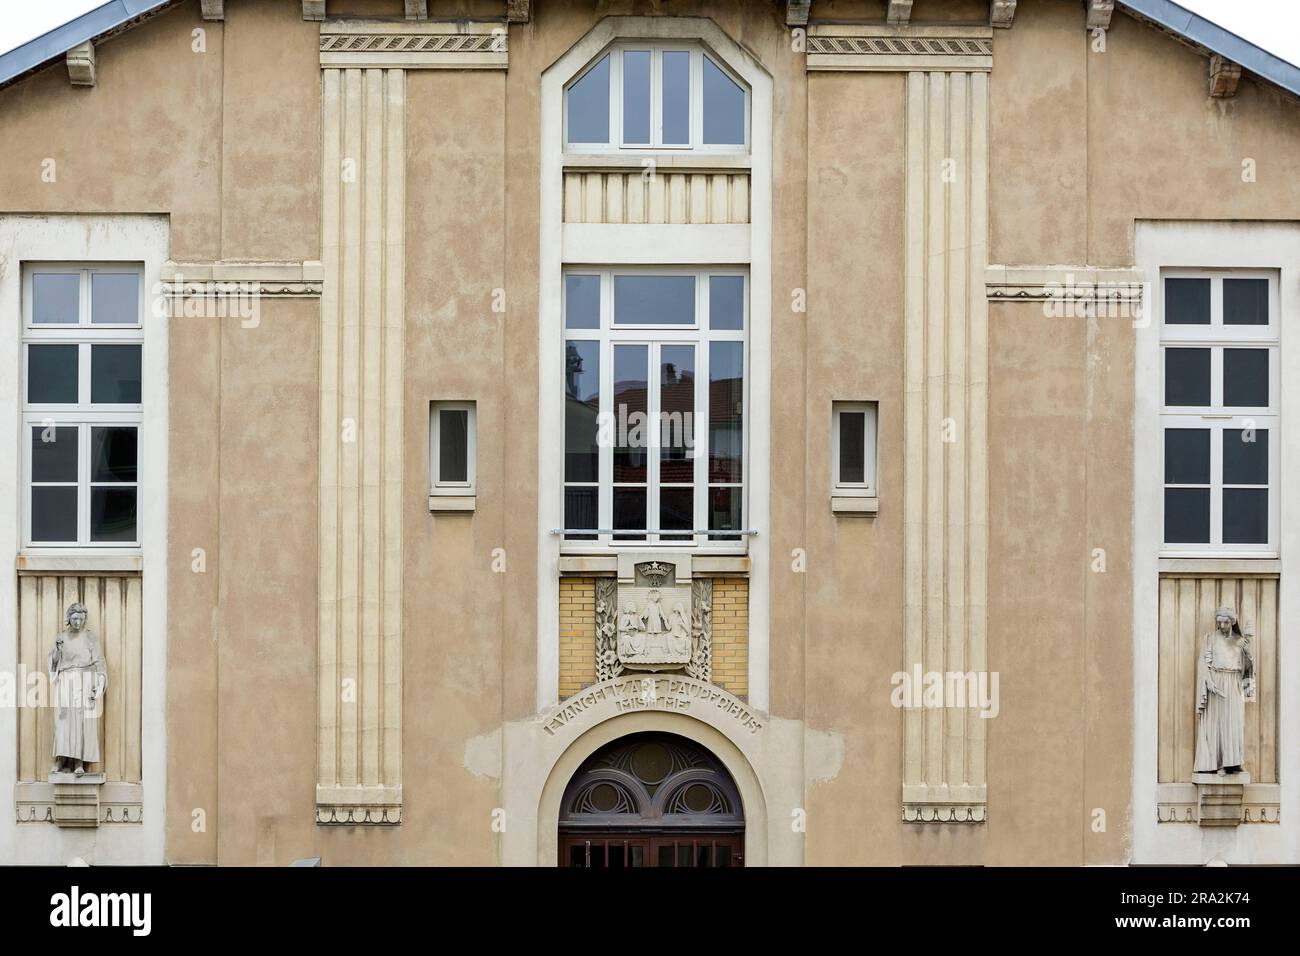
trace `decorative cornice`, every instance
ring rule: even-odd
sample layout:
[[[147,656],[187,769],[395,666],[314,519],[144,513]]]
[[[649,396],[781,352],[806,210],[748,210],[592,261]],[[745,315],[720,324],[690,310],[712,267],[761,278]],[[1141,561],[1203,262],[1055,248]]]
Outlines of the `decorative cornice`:
[[[904,822],[983,823],[987,821],[987,808],[985,804],[978,803],[962,804],[938,803],[906,803],[903,807],[902,818]]]
[[[318,804],[316,810],[316,824],[321,825],[400,825],[402,821],[402,809],[401,805],[377,806],[365,806],[346,804]]]
[[[98,807],[95,817],[97,824],[138,825],[143,822],[143,789],[141,784],[113,781],[98,785]],[[58,823],[55,814],[56,796],[55,785],[44,781],[32,782],[15,783],[15,819],[18,824]]]
[[[444,69],[506,69],[508,65],[508,32],[505,23],[467,20],[434,22],[425,20],[393,21],[339,19],[322,22],[319,44],[321,67],[327,68]]]
[[[162,293],[167,298],[187,298],[197,296],[257,296],[261,298],[318,298],[322,293],[324,266],[318,261],[294,262],[232,262],[226,261],[185,263],[166,261],[161,269]]]
[[[1086,266],[1035,266],[1021,267],[994,265],[985,270],[986,296],[989,301],[1074,301],[1140,303],[1143,298],[1143,275],[1140,270],[1099,268]]]
[[[1156,819],[1158,823],[1195,824],[1200,823],[1199,802],[1196,783],[1161,783],[1157,787]],[[1280,785],[1275,784],[1245,784],[1241,809],[1241,824],[1276,824],[1280,822]]]
[[[818,24],[811,27],[807,39],[807,70],[818,70],[911,72],[915,71],[984,72],[992,69],[992,28],[987,26],[941,26]]]
[[[1017,5],[1017,0],[992,0],[990,12],[990,22],[993,27],[1006,29],[1012,27]]]

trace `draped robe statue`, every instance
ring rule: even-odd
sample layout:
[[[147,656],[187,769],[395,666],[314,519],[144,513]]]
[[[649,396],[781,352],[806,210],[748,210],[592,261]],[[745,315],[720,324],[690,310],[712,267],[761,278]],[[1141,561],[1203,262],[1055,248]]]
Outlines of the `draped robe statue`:
[[[1198,773],[1215,773],[1222,769],[1229,774],[1241,772],[1244,753],[1245,701],[1255,699],[1254,663],[1250,640],[1251,628],[1244,634],[1238,626],[1236,614],[1231,608],[1221,607],[1216,612],[1216,629],[1203,638],[1197,669],[1197,736],[1194,771]]]
[[[85,764],[100,761],[98,724],[107,683],[107,669],[97,636],[85,629],[87,611],[82,603],[73,603],[65,613],[65,628],[58,636],[49,657],[49,669],[54,710],[53,772],[66,772],[70,770],[79,776],[85,774]]]

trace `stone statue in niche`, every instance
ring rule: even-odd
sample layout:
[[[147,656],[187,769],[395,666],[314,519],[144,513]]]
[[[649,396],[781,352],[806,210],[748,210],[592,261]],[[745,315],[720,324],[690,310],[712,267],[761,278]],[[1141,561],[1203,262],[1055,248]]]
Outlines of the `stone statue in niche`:
[[[650,560],[636,565],[634,586],[619,588],[619,598],[624,610],[618,615],[617,654],[620,663],[627,669],[656,671],[680,669],[690,661],[692,656],[691,608],[692,592],[690,584],[677,584],[674,566]]]
[[[1244,633],[1238,626],[1237,617],[1233,609],[1220,606],[1215,615],[1216,629],[1203,638],[1197,668],[1197,736],[1194,767],[1195,773],[1241,773],[1244,751],[1245,702],[1255,700],[1254,660],[1251,644],[1254,629],[1248,624]]]
[[[53,773],[71,772],[80,777],[86,773],[86,764],[100,761],[99,725],[107,683],[107,669],[98,638],[86,629],[87,609],[83,603],[70,604],[65,614],[65,628],[57,637],[49,658],[52,703],[54,708]]]

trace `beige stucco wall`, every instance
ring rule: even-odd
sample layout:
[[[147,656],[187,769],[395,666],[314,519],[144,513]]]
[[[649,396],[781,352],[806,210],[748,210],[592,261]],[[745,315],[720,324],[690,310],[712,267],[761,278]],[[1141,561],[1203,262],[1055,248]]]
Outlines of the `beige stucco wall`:
[[[805,73],[776,4],[613,0],[598,7],[540,0],[531,23],[511,28],[509,72],[412,71],[408,85],[404,602],[404,819],[400,827],[328,828],[315,826],[318,301],[263,301],[260,326],[191,318],[172,322],[171,355],[167,858],[174,863],[282,863],[319,853],[327,863],[496,863],[502,854],[491,811],[504,803],[488,739],[534,714],[536,679],[537,338],[541,72],[605,15],[708,15],[770,71],[774,87],[772,393],[770,661],[772,716],[843,740],[843,762],[804,792],[806,863],[1123,863],[1131,810],[1133,337],[1125,320],[1046,319],[1034,303],[990,307],[990,462],[989,663],[1001,676],[1001,712],[988,726],[989,822],[925,827],[899,819],[902,714],[890,704],[890,677],[902,661],[903,76],[896,74]],[[0,211],[167,212],[173,260],[314,259],[321,255],[318,32],[292,0],[230,2],[225,23],[202,23],[192,1],[100,46],[96,88],[71,88],[60,65],[0,92]],[[1208,99],[1204,58],[1117,12],[1104,54],[1091,53],[1078,2],[1021,0],[1012,31],[995,31],[991,99],[991,263],[1131,265],[1134,218],[1300,218],[1300,105],[1246,79],[1228,102]],[[879,516],[833,516],[828,505],[830,401],[868,398],[881,402]],[[469,515],[427,512],[427,403],[440,398],[478,401],[478,504]],[[914,20],[979,20],[986,3],[916,0]],[[815,2],[814,18],[882,17],[883,2]],[[330,15],[396,13],[395,1],[330,2]],[[500,4],[433,2],[434,16],[494,13]],[[57,159],[58,183],[40,182],[43,158]],[[807,314],[789,309],[793,289],[808,290]],[[1258,182],[1241,183],[1243,158],[1256,159]],[[206,29],[207,53],[191,52],[192,29]],[[1106,549],[1106,573],[1090,571],[1093,548]],[[791,571],[792,550],[806,550],[807,573]],[[206,572],[191,571],[193,548],[206,549]],[[1106,831],[1092,831],[1094,807],[1106,810]],[[506,312],[492,311],[494,289],[505,289]],[[195,832],[193,809],[206,811],[206,830]],[[495,548],[503,549],[505,573],[492,571]]]

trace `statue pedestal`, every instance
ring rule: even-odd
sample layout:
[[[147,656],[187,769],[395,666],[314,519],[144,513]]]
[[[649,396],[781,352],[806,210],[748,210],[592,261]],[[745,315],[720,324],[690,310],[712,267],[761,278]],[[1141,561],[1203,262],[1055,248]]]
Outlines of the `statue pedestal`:
[[[85,773],[79,776],[70,772],[53,772],[48,775],[48,782],[54,785],[53,822],[62,827],[97,827],[99,823],[99,803],[100,787],[105,781],[104,773]]]
[[[1193,773],[1192,780],[1197,789],[1199,825],[1234,827],[1242,823],[1242,817],[1245,785],[1250,784],[1250,775],[1245,772],[1231,774],[1221,773]]]

